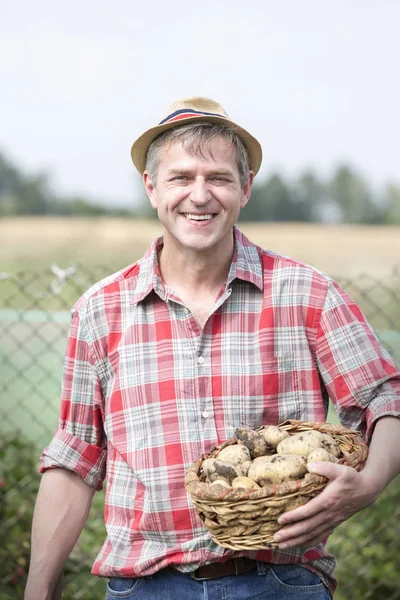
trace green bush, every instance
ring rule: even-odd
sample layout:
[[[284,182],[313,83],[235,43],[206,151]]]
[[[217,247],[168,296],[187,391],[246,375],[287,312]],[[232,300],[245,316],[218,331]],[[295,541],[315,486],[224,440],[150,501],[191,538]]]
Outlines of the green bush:
[[[38,471],[39,457],[40,452],[36,446],[17,433],[2,437],[0,444],[0,600],[14,600],[23,598],[29,564],[31,527],[35,502],[40,482],[40,475]],[[103,523],[103,511],[104,499],[102,494],[96,494],[87,525],[82,533],[79,541],[66,564],[64,577],[63,598],[70,600],[74,599],[95,600],[103,599],[105,595],[105,581],[95,577],[89,573],[95,557],[105,538],[105,529]]]
[[[0,568],[1,600],[14,600],[23,596],[30,555],[30,533],[34,502],[39,486],[39,477],[37,471],[37,451],[31,444],[24,441],[19,437],[2,437],[0,448],[0,479],[1,483],[0,510]]]
[[[397,477],[386,489],[374,504],[355,515],[336,530],[328,544],[328,550],[336,556],[338,563],[336,575],[339,583],[334,600],[400,600],[400,573],[398,568],[400,552],[400,477]]]

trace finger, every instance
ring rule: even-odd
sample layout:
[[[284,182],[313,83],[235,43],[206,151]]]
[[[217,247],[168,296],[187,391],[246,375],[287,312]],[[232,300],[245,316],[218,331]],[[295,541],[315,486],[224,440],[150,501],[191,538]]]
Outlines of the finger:
[[[286,512],[279,516],[278,520],[278,524],[285,525],[289,523],[298,522],[307,519],[311,518],[326,510],[326,503],[323,498],[321,499],[321,494],[315,498],[312,499],[302,506],[290,511]]]
[[[350,468],[346,466],[334,463],[332,463],[325,461],[327,462],[312,462],[307,464],[307,468],[310,473],[314,473],[325,477],[329,480],[332,481],[342,476]]]
[[[317,545],[322,542],[326,543],[326,539],[330,536],[334,529],[325,527],[318,530],[318,529],[292,538],[278,544],[278,549],[286,549],[294,547],[300,547],[309,548]]]
[[[273,536],[276,541],[284,541],[304,535],[308,535],[311,531],[317,531],[327,529],[328,527],[326,516],[321,512],[314,516],[314,517],[303,520],[290,525],[287,525],[282,528]]]

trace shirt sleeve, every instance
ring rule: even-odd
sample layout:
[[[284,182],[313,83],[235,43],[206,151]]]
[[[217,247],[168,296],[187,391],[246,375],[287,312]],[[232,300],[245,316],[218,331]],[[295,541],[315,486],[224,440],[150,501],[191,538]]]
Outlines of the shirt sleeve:
[[[44,450],[41,457],[40,471],[44,473],[45,469],[60,467],[76,472],[89,485],[101,491],[105,475],[106,447],[103,425],[103,392],[91,346],[88,341],[87,331],[78,311],[74,311],[72,319],[67,344],[64,362],[62,388],[61,407],[58,427],[51,442]]]
[[[321,376],[341,422],[345,426],[359,430],[369,440],[372,434],[376,420],[384,416],[400,416],[400,373],[393,360],[381,344],[356,303],[332,280],[329,285],[320,317],[316,337],[316,359]]]

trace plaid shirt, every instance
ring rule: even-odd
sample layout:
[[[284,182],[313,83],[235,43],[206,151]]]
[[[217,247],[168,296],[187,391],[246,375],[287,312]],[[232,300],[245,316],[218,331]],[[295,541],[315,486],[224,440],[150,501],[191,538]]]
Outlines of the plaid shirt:
[[[234,552],[214,544],[191,503],[183,485],[185,471],[201,454],[234,435],[235,427],[244,424],[251,427],[292,419],[324,421],[330,396],[343,424],[369,436],[375,420],[384,415],[400,415],[400,375],[352,300],[330,278],[314,269],[254,245],[235,228],[235,250],[226,285],[222,288],[203,330],[181,300],[162,282],[156,255],[163,238],[155,241],[141,260],[95,285],[75,304],[65,359],[61,412],[58,431],[42,455],[41,470],[60,466],[78,473],[91,486],[100,489],[106,476],[105,520],[108,535],[91,571],[96,575],[132,577],[149,575],[171,564],[189,572],[207,563],[225,560],[231,556],[246,556],[273,563],[297,563],[316,572],[333,592],[336,584],[333,574],[336,561],[323,548]]]

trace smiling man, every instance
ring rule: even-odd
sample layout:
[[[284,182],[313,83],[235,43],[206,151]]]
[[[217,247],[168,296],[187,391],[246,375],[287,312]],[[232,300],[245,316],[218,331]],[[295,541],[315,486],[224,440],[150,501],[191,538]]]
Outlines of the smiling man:
[[[250,197],[253,180],[261,164],[261,147],[256,139],[230,119],[219,103],[197,96],[176,102],[159,124],[142,134],[132,146],[132,160],[143,177],[145,189],[163,227],[163,236],[153,242],[142,259],[91,287],[75,304],[66,353],[59,429],[42,454],[42,479],[33,521],[31,562],[25,600],[60,598],[60,574],[88,515],[94,491],[106,483],[105,521],[108,535],[93,565],[93,573],[107,578],[107,599],[170,600],[181,596],[189,600],[305,599],[326,600],[335,591],[334,558],[325,551],[325,541],[335,527],[373,501],[400,470],[398,447],[400,432],[400,374],[354,303],[333,280],[313,268],[254,245],[234,225]],[[233,436],[236,426],[278,424],[287,419],[324,421],[330,397],[344,426],[356,428],[371,442],[368,460],[362,473],[341,465],[318,462],[313,469],[330,480],[323,492],[304,506],[283,515],[277,550],[232,551],[213,543],[184,489],[184,475],[189,466],[212,447]]]

